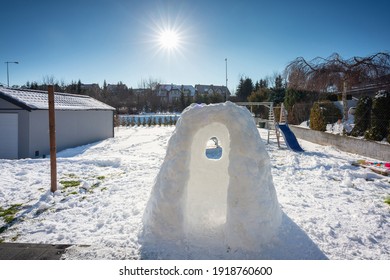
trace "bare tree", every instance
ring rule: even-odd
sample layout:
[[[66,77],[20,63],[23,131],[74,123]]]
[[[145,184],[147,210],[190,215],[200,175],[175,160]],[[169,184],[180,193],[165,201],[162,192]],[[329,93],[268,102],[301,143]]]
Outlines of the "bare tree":
[[[58,83],[54,76],[55,75],[45,75],[47,76],[43,76],[42,81],[43,81],[43,85],[53,85],[57,83]]]
[[[138,83],[138,87],[144,89],[149,89],[154,90],[157,85],[162,83],[160,79],[152,78],[154,77],[150,77],[147,79],[141,79],[140,83],[139,81]]]
[[[380,52],[367,57],[353,57],[349,59],[343,59],[339,54],[335,53],[327,58],[317,57],[310,61],[306,61],[303,57],[298,57],[287,66],[285,70],[286,78],[288,82],[288,86],[292,88],[323,92],[327,92],[332,88],[336,87],[338,90],[342,90],[343,112],[345,121],[348,117],[347,96],[347,90],[354,86],[371,82],[377,82],[390,73],[390,54],[387,52]]]

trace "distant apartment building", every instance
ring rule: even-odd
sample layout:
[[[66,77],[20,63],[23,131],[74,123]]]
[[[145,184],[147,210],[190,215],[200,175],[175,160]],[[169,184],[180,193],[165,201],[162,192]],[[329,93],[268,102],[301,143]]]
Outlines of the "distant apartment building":
[[[177,101],[181,98],[181,94],[183,93],[185,98],[193,100],[197,94],[206,95],[212,95],[216,94],[221,95],[224,99],[230,97],[230,92],[226,86],[206,85],[202,85],[198,84],[194,86],[190,85],[161,84],[156,86],[156,95],[164,102],[171,103]]]
[[[185,85],[163,84],[158,84],[156,88],[156,95],[160,98],[162,102],[171,103],[180,100],[182,93],[186,99],[193,99],[195,95],[195,88],[191,85]]]
[[[81,84],[81,89],[84,90],[95,91],[99,91],[100,89],[99,84],[95,83],[91,83],[93,84]]]
[[[198,84],[196,85],[195,86],[196,94],[210,95],[217,94],[221,95],[223,97],[227,98],[230,96],[230,92],[226,86],[207,85],[202,85]]]
[[[128,87],[124,84],[120,82],[117,84],[108,84],[107,87],[107,92],[113,94],[118,94],[123,93],[127,91],[128,91]]]

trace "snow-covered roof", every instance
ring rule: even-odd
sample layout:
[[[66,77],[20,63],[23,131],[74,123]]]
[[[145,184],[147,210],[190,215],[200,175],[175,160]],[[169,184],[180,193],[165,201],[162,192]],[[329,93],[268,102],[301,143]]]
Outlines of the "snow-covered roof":
[[[34,110],[48,110],[48,91],[41,91],[25,89],[19,89],[0,87],[0,98],[29,111]],[[55,109],[58,110],[115,110],[114,108],[89,96],[55,92]]]
[[[195,88],[197,92],[197,93],[204,94],[211,94],[213,93],[226,94],[230,95],[230,93],[229,89],[225,86],[207,85],[203,85],[197,84],[196,86],[195,84]]]
[[[192,96],[194,96],[195,92],[195,88],[191,85],[185,85],[167,84],[160,84],[159,86],[159,90],[168,91],[179,91],[190,92],[188,93]]]

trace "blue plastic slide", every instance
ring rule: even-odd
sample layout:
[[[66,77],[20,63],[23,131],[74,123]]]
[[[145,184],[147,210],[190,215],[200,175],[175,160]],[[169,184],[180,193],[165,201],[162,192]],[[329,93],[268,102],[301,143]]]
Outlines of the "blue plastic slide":
[[[278,124],[278,126],[284,138],[286,144],[288,148],[296,152],[302,152],[304,151],[299,144],[294,134],[290,129],[287,124]]]

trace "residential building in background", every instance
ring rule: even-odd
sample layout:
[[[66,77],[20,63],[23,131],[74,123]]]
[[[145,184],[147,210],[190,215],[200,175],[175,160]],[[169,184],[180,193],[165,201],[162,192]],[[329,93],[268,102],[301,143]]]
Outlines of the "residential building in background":
[[[165,84],[160,84],[156,86],[156,91],[155,89],[156,95],[160,98],[162,102],[171,103],[176,102],[180,100],[182,93],[184,96],[184,98],[191,100],[194,98],[195,94],[195,88],[191,85],[185,85]]]
[[[229,89],[225,86],[207,85],[202,85],[199,84],[195,85],[196,94],[211,95],[216,94],[220,95],[225,98],[228,99],[230,96],[231,95]]]

